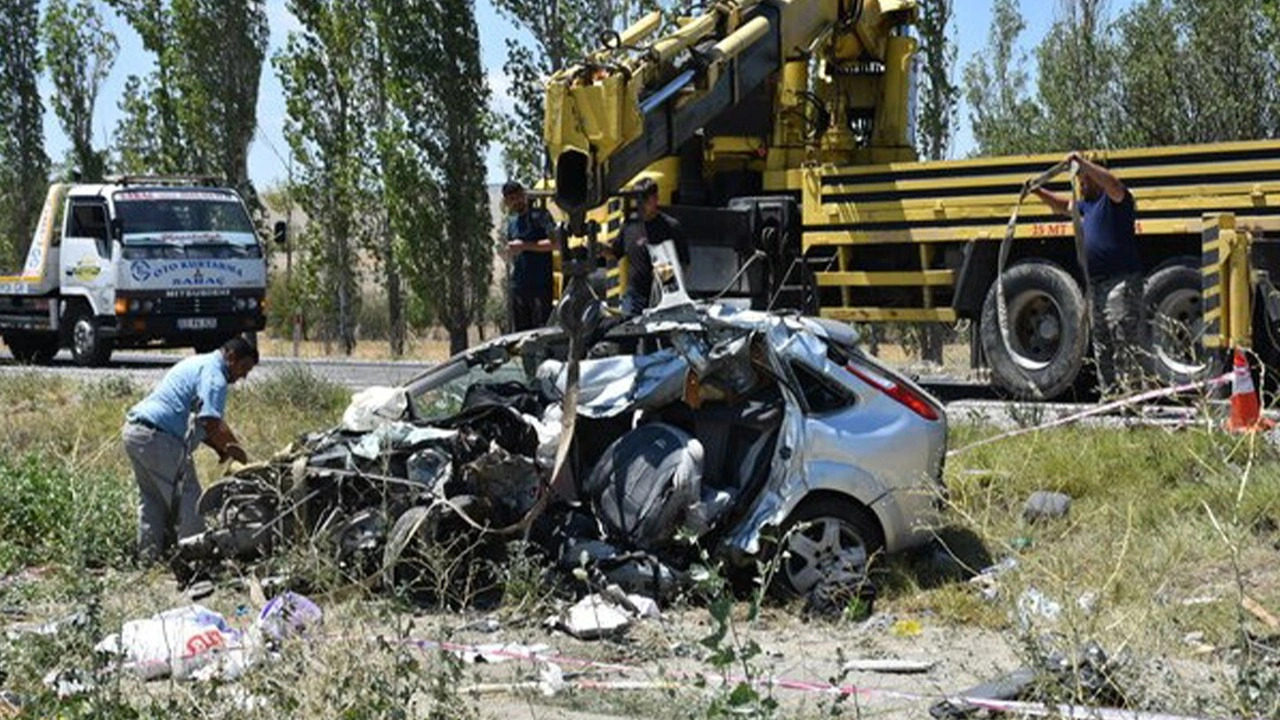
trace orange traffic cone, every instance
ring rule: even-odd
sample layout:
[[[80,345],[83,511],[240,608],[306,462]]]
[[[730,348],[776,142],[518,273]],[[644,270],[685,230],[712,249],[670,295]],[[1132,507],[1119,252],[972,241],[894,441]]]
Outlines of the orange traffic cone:
[[[1248,363],[1243,352],[1238,347],[1234,352],[1234,364],[1232,382],[1232,393],[1230,401],[1230,414],[1225,427],[1229,432],[1238,433],[1255,432],[1273,427],[1274,423],[1261,415],[1259,397],[1253,382]]]

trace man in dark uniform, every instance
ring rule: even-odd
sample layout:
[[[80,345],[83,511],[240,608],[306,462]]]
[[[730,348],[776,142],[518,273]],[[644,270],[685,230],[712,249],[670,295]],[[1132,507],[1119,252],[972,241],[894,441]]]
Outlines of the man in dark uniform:
[[[520,331],[542,327],[549,317],[552,305],[552,257],[553,245],[550,238],[553,221],[546,209],[530,207],[524,187],[516,181],[508,181],[502,188],[504,203],[509,213],[506,233],[507,253],[512,260],[509,288],[509,297],[512,331]]]
[[[627,316],[638,315],[651,305],[654,273],[649,247],[669,240],[674,242],[679,259],[686,268],[690,262],[688,244],[678,221],[658,209],[658,186],[652,179],[644,178],[637,183],[634,189],[638,197],[639,204],[636,217],[628,221],[611,249],[613,255],[617,257],[625,256],[628,261],[627,285],[622,300],[622,313]]]
[[[1104,167],[1091,161],[1078,152],[1067,155],[1067,160],[1078,163],[1078,177],[1081,199],[1079,203],[1085,245],[1092,304],[1092,340],[1102,393],[1135,387],[1140,381],[1145,308],[1142,300],[1143,286],[1142,265],[1138,250],[1135,228],[1136,208],[1133,196],[1123,183]],[[1070,199],[1041,188],[1035,191],[1055,213],[1066,215],[1070,212]]]

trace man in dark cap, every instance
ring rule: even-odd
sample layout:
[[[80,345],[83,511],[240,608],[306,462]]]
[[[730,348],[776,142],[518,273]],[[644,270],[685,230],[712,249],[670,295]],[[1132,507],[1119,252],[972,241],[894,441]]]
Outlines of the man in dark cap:
[[[524,187],[517,181],[508,181],[502,188],[504,204],[509,214],[506,231],[507,253],[512,260],[509,287],[509,299],[512,330],[519,331],[542,327],[549,317],[552,305],[552,260],[553,244],[550,239],[553,221],[546,209],[531,207]]]

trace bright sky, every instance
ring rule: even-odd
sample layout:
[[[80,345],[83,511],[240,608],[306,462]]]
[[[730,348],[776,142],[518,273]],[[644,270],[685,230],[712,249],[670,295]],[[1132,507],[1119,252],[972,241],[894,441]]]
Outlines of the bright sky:
[[[250,150],[250,177],[260,189],[286,181],[288,149],[282,135],[285,108],[280,83],[269,61],[264,67],[258,109],[259,132]],[[110,75],[101,90],[95,115],[95,142],[97,147],[105,147],[121,116],[118,106],[127,76],[133,74],[144,75],[153,64],[149,54],[142,49],[140,40],[124,20],[100,3],[108,24],[120,40],[120,53]],[[510,107],[506,95],[507,81],[501,69],[505,56],[505,39],[516,36],[516,29],[498,15],[489,0],[476,0],[483,58],[496,106],[500,109]],[[974,0],[957,0],[956,35],[960,57],[956,75],[959,83],[960,70],[970,57],[984,48],[991,19],[991,3]],[[1021,0],[1022,11],[1027,23],[1022,43],[1029,49],[1051,24],[1058,3],[1047,0]],[[298,21],[285,9],[285,0],[267,0],[271,36],[269,53],[273,54],[283,46],[290,31],[298,29]],[[52,158],[60,161],[70,145],[49,105],[50,86],[46,78],[41,80],[46,106],[45,129],[47,150]],[[961,107],[960,127],[953,155],[964,156],[973,149],[966,108]],[[499,148],[493,147],[487,155],[490,181],[502,181]],[[1134,0],[1113,0],[1112,12],[1118,12],[1131,5]]]

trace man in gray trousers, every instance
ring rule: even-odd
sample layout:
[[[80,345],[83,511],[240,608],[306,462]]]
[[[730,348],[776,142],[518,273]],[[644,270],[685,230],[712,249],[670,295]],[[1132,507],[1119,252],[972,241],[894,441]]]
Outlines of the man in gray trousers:
[[[138,519],[138,550],[142,562],[165,561],[178,540],[202,532],[203,524],[196,508],[201,491],[191,456],[201,441],[213,448],[222,462],[230,458],[245,464],[247,455],[224,419],[227,388],[247,375],[258,362],[258,351],[244,337],[235,337],[213,352],[184,359],[172,367],[150,394],[128,411],[122,434],[124,447],[133,469],[140,496]]]
[[[1119,179],[1105,167],[1090,160],[1077,151],[1066,156],[1066,161],[1077,163],[1081,199],[1079,203],[1087,260],[1092,309],[1091,332],[1101,391],[1104,395],[1139,388],[1142,379],[1144,346],[1149,343],[1143,299],[1143,266],[1135,228],[1136,207],[1133,195]],[[1036,193],[1056,213],[1069,216],[1071,198],[1038,187]]]

